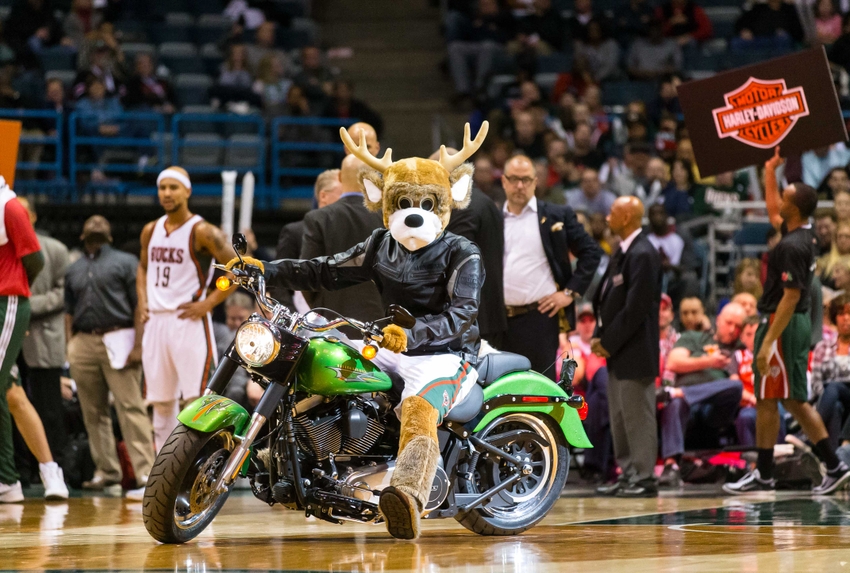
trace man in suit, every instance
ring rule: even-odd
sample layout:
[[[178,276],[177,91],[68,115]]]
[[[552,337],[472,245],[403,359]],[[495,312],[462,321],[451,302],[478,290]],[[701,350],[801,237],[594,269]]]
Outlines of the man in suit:
[[[300,258],[305,229],[303,219],[285,225],[280,232],[275,255],[275,259],[296,259]],[[339,199],[342,193],[342,186],[339,169],[331,169],[323,172],[318,176],[314,185],[314,198],[319,209],[334,203]],[[272,296],[290,308],[297,307],[302,303],[306,308],[306,303],[301,295],[296,295],[290,290],[279,288],[274,288],[269,290]]]
[[[377,228],[384,227],[382,214],[369,211],[365,206],[357,174],[365,164],[354,155],[349,155],[343,160],[340,175],[343,192],[335,203],[308,213],[304,218],[304,232],[300,258],[307,259],[344,252],[363,241]],[[375,320],[386,315],[377,289],[373,283],[364,283],[346,289],[313,293],[303,293],[310,308],[327,307],[345,316],[361,320]]]
[[[572,330],[576,323],[574,301],[582,295],[591,281],[602,255],[602,250],[579,222],[571,208],[539,201],[535,196],[537,180],[535,165],[528,157],[520,155],[511,158],[505,166],[502,182],[506,195],[504,209],[504,294],[508,324],[503,348],[524,355],[531,361],[533,369],[554,379],[560,332]],[[571,268],[570,252],[577,258],[576,269]]]
[[[486,278],[482,287],[478,318],[481,339],[488,341],[492,346],[500,347],[507,327],[507,319],[504,308],[503,281],[503,259],[504,250],[503,217],[499,207],[473,183],[470,203],[465,209],[453,209],[446,231],[462,236],[476,243],[480,250]],[[439,160],[439,151],[435,151],[428,159]],[[457,149],[447,148],[448,153],[457,153]]]
[[[608,219],[611,231],[621,238],[620,245],[612,257],[600,288],[595,297],[598,338],[592,339],[591,348],[595,354],[606,358],[609,373],[608,396],[610,422],[615,458],[623,472],[617,482],[596,489],[599,494],[626,497],[655,497],[659,493],[654,471],[657,449],[657,432],[654,380],[658,376],[659,312],[661,276],[661,262],[657,251],[640,229],[645,208],[637,197],[621,197],[615,201]]]

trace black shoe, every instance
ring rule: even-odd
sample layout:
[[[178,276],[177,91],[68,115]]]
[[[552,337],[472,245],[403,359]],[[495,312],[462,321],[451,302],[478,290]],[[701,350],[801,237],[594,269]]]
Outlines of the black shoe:
[[[654,498],[658,496],[658,487],[653,485],[637,483],[635,484],[628,485],[616,491],[616,497],[621,498]]]
[[[681,476],[680,469],[676,466],[672,464],[666,464],[661,474],[658,479],[658,485],[676,488],[679,488],[683,486],[683,482]]]
[[[623,480],[618,480],[612,483],[602,485],[596,488],[596,494],[604,496],[612,496],[616,495],[619,490],[628,484]]]

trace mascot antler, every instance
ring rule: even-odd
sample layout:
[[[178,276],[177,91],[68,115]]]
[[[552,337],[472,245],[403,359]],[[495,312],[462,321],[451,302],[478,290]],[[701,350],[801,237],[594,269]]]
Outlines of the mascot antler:
[[[344,144],[351,152],[355,156],[369,166],[383,173],[393,163],[392,158],[392,151],[389,147],[381,159],[374,157],[368,149],[365,140],[365,133],[361,130],[360,137],[360,142],[359,146],[355,144],[345,127],[340,127],[340,135]]]
[[[480,148],[489,130],[489,125],[488,121],[484,121],[475,139],[471,141],[470,130],[470,124],[466,122],[464,132],[464,141],[462,149],[454,154],[449,154],[446,149],[445,145],[441,145],[439,163],[450,173],[462,164]]]

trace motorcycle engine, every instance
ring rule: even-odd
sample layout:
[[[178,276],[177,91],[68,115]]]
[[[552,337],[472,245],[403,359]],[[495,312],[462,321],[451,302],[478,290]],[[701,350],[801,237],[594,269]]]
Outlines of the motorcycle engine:
[[[391,410],[389,400],[381,394],[368,395],[336,399],[326,404],[321,404],[293,417],[297,443],[300,449],[314,454],[317,460],[326,460],[331,455],[366,455],[384,434],[385,426],[381,419]]]

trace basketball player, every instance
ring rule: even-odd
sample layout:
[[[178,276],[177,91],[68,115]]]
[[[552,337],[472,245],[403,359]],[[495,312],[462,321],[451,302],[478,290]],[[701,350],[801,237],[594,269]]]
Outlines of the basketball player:
[[[228,293],[215,290],[207,297],[213,259],[226,263],[236,255],[222,232],[189,210],[188,200],[191,195],[191,183],[187,172],[179,167],[170,167],[159,174],[157,181],[159,201],[166,213],[163,217],[146,225],[141,234],[140,266],[137,275],[138,306],[145,328],[142,343],[142,357],[146,386],[146,397],[153,407],[153,423],[156,451],[160,449],[175,426],[180,403],[196,398],[202,394],[217,361],[210,314],[211,310],[225,299]]]

